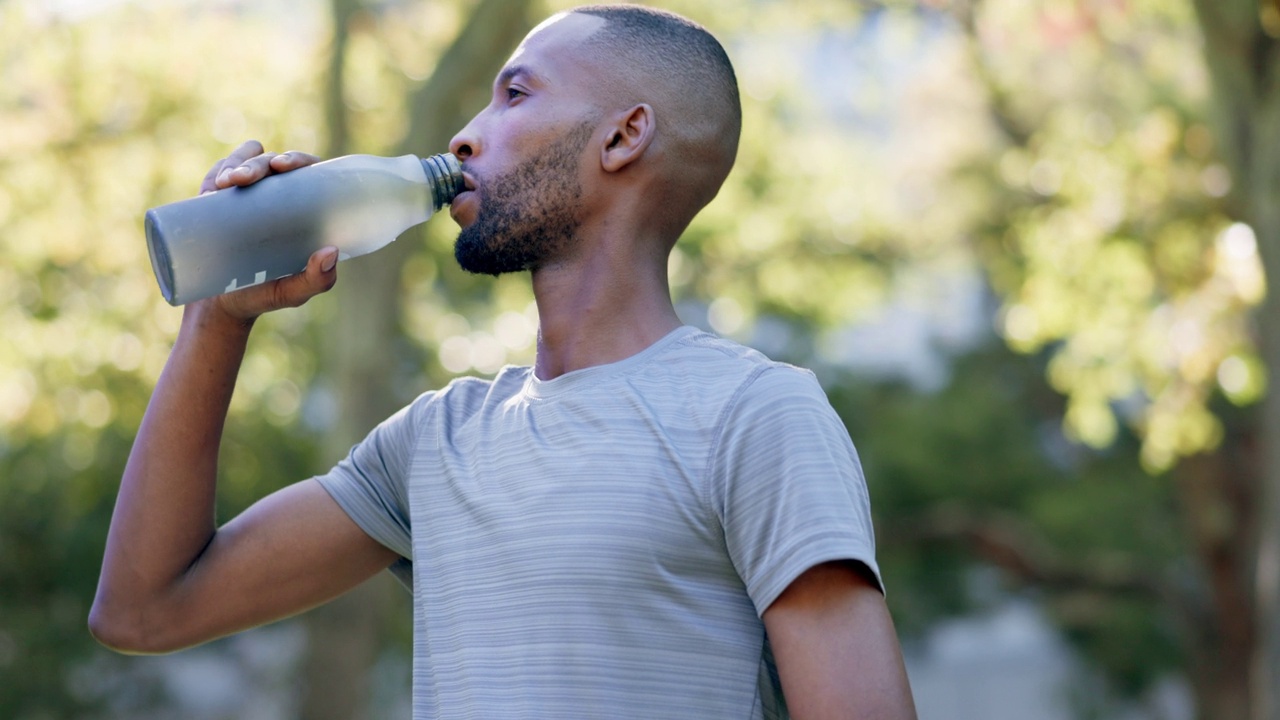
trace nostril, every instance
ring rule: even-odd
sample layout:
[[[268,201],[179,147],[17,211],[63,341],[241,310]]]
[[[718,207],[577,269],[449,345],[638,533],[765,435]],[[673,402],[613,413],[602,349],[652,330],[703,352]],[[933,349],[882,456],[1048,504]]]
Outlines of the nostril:
[[[461,160],[465,160],[473,155],[473,150],[469,144],[463,143],[458,146],[452,153]]]

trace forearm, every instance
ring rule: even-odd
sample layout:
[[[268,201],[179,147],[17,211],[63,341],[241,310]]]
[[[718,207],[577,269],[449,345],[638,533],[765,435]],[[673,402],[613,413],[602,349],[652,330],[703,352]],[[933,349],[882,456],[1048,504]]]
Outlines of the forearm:
[[[125,469],[109,533],[93,615],[109,618],[111,626],[132,628],[157,612],[207,546],[215,533],[214,501],[218,451],[226,414],[252,323],[231,318],[210,303],[187,306],[178,338],[149,404]]]
[[[89,618],[90,630],[103,644],[126,651],[165,651],[286,615],[332,596],[390,562],[385,550],[361,532],[317,485],[282,493],[216,536],[214,497],[221,434],[254,317],[283,308],[300,306],[336,283],[338,250],[330,246],[314,251],[302,272],[187,305],[179,335],[147,409],[125,469],[108,536],[98,590]],[[251,185],[264,177],[314,164],[319,158],[302,152],[266,153],[259,142],[249,140],[211,168],[200,187],[200,193]],[[340,555],[352,565],[338,570],[336,579],[307,582],[329,555]],[[306,548],[290,545],[291,538],[315,526]],[[283,575],[292,592],[274,592]],[[308,548],[322,548],[322,554],[308,554]]]

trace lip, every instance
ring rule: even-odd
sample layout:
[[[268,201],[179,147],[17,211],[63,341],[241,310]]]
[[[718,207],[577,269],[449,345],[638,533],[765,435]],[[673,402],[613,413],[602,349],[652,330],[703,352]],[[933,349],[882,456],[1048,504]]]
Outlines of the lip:
[[[461,225],[465,225],[469,224],[474,216],[474,205],[476,201],[476,194],[471,188],[457,194],[451,202],[449,210],[450,216]]]
[[[473,176],[464,169],[462,173],[463,185],[463,190],[456,195],[450,203],[449,214],[460,225],[465,226],[474,220],[475,213],[479,211],[472,207],[476,202],[476,193],[477,185]]]

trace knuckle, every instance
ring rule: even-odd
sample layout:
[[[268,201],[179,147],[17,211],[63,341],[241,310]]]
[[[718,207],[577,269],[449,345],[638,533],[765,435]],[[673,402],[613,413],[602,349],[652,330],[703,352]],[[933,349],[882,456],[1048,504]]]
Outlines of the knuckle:
[[[245,165],[255,170],[266,170],[269,166],[271,159],[275,157],[275,153],[263,153],[245,162]]]
[[[289,306],[288,300],[288,296],[285,290],[286,283],[282,280],[273,285],[269,304],[271,309],[277,309]]]

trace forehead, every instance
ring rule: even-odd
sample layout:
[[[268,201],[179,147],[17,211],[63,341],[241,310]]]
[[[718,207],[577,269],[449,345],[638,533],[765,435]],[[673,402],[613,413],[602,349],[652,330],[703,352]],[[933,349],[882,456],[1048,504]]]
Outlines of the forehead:
[[[511,70],[520,69],[536,75],[552,84],[569,83],[584,80],[586,75],[597,69],[590,53],[584,50],[584,42],[606,23],[601,17],[570,12],[554,15],[533,29],[516,49],[508,60],[502,74],[509,75]]]

